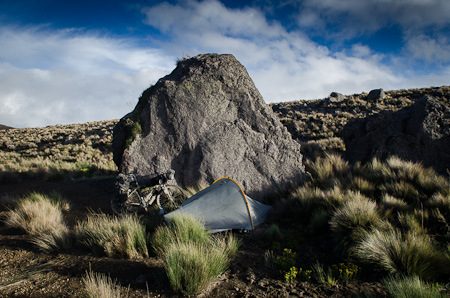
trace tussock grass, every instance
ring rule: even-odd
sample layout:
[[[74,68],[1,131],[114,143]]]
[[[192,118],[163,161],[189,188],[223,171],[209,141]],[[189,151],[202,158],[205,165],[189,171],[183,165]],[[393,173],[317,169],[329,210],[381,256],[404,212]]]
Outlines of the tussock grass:
[[[391,273],[400,274],[406,274],[410,276],[416,275],[426,280],[432,280],[444,277],[448,277],[450,273],[450,260],[446,255],[435,248],[429,235],[419,234],[412,231],[404,232],[394,229],[386,229],[384,230],[375,230],[370,233],[359,243],[354,251],[356,257],[365,262],[372,263]]]
[[[324,157],[320,157],[316,159],[316,161],[307,163],[306,166],[308,170],[312,175],[314,184],[319,186],[328,186],[336,184],[339,180],[335,178],[346,174],[350,168],[348,163],[342,159],[339,155],[335,154],[331,154]]]
[[[439,285],[427,283],[420,279],[419,277],[415,276],[407,277],[409,276],[397,277],[391,276],[382,280],[382,283],[385,287],[390,296],[394,298],[421,298],[425,297],[434,298],[442,298],[447,297],[448,294],[443,291],[441,293],[441,288]]]
[[[392,209],[398,212],[402,212],[410,210],[411,208],[408,204],[408,203],[401,199],[400,199],[388,194],[384,194],[381,202],[382,206],[386,209]]]
[[[212,248],[208,245],[204,243],[196,243],[191,242],[187,243],[173,243],[168,246],[164,256],[166,272],[170,283],[173,290],[181,292],[188,295],[197,293],[206,288],[209,283],[216,277],[227,269],[228,263],[228,256],[223,250],[216,248]]]
[[[90,214],[86,220],[78,223],[75,230],[78,241],[84,246],[90,249],[95,253],[100,255],[105,254],[110,257],[123,258],[137,258],[148,257],[148,252],[146,240],[146,231],[144,226],[135,215],[129,215],[121,217],[112,217],[105,214]]]
[[[49,196],[37,193],[33,193],[28,196],[18,201],[15,208],[7,212],[5,222],[6,226],[18,228],[31,236],[31,242],[38,246],[42,250],[47,253],[54,252],[64,249],[70,246],[70,235],[69,230],[64,221],[62,212],[64,208],[66,211],[69,207],[67,203],[61,201],[57,195]]]
[[[91,271],[87,272],[82,279],[86,296],[92,298],[120,298],[121,296],[120,288],[116,281],[113,281],[110,277],[100,273],[96,273]]]
[[[307,162],[306,165],[307,169],[312,175],[313,179],[313,183],[318,186],[325,187],[330,185],[334,185],[340,180],[335,177],[343,177],[349,173],[350,167],[347,161],[344,160],[340,155],[334,154],[329,154],[324,157],[319,157],[313,162]]]
[[[377,204],[362,195],[358,192],[350,193],[351,197],[339,208],[334,212],[329,222],[331,229],[339,239],[342,244],[352,245],[372,229],[378,226],[380,222],[380,217],[377,211]]]
[[[231,234],[224,237],[210,235],[202,224],[190,216],[183,215],[179,215],[171,218],[168,226],[159,227],[155,232],[152,239],[152,244],[158,256],[164,261],[166,273],[173,290],[189,295],[199,293],[215,278],[220,274],[225,271],[229,264],[230,260],[236,253],[240,244]]]

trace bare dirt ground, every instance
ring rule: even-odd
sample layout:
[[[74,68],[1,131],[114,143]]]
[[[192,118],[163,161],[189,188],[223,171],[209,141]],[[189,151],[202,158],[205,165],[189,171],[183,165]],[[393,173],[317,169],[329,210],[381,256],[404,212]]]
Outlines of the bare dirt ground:
[[[162,262],[153,256],[146,259],[129,260],[95,256],[88,252],[78,248],[54,255],[44,254],[28,242],[26,235],[15,229],[7,228],[0,222],[0,297],[80,297],[85,296],[82,279],[87,270],[107,274],[121,286],[122,294],[126,297],[177,297],[181,295],[171,291],[164,270]],[[257,236],[259,227],[254,233],[236,234],[242,241],[241,248],[227,271],[216,279],[207,290],[202,293],[202,297],[340,297],[363,296],[384,297],[386,293],[382,285],[376,282],[358,280],[327,287],[311,282],[294,282],[289,284],[283,281],[278,271],[267,266],[264,256],[266,249],[261,246]],[[114,192],[114,178],[94,178],[87,179],[55,181],[25,180],[10,184],[0,184],[0,215],[4,215],[8,207],[12,205],[13,201],[31,192],[49,193],[56,192],[71,203],[71,210],[65,217],[71,228],[90,212],[99,212],[110,213],[109,201]],[[304,255],[299,258],[304,259],[306,264],[316,248],[305,244]]]

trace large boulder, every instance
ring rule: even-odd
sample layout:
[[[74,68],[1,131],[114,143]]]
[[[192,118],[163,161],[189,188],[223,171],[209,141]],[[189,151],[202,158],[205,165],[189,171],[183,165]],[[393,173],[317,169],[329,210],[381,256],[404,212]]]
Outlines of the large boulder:
[[[200,183],[210,183],[224,175],[236,180],[248,195],[256,199],[261,199],[266,192],[283,191],[293,182],[301,183],[305,175],[299,143],[292,140],[291,136],[264,101],[244,67],[231,55],[205,54],[180,61],[175,70],[144,92],[133,112],[123,117],[114,130],[114,159],[121,172],[133,172],[140,176],[153,175],[170,168],[176,171],[175,179],[179,185],[188,186]]]
[[[346,147],[346,156],[351,161],[368,161],[375,157],[382,159],[395,155],[405,160],[419,162],[428,167],[432,167],[440,173],[445,175],[450,167],[450,108],[429,95],[415,102],[413,106],[394,112],[383,112],[376,115],[351,121],[344,127],[342,134]]]

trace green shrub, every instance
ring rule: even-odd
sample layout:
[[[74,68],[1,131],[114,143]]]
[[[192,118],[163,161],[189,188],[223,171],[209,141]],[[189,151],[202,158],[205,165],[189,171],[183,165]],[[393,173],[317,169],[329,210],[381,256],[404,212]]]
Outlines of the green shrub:
[[[284,275],[285,280],[287,283],[291,283],[292,282],[297,278],[298,272],[298,271],[296,267],[291,267]]]
[[[448,297],[448,292],[440,291],[441,287],[439,284],[432,284],[422,281],[419,277],[415,276],[411,276],[395,277],[391,276],[382,280],[382,283],[385,287],[389,295],[394,298],[421,298],[425,297],[434,298],[441,298]]]
[[[76,229],[76,234],[77,238],[82,245],[90,249],[97,254],[105,254],[110,257],[129,258],[148,257],[148,251],[146,241],[146,233],[145,228],[136,216],[129,215],[121,217],[113,217],[103,214],[90,214],[87,219],[77,224]]]
[[[100,273],[96,273],[91,271],[85,273],[85,275],[82,279],[86,296],[92,298],[120,298],[121,296],[120,289],[116,282],[112,280],[108,275],[108,277]]]
[[[285,274],[285,272],[289,271],[291,267],[294,267],[295,263],[296,253],[291,250],[292,249],[285,248],[282,255],[276,257],[274,262],[276,267],[279,269],[282,274]]]
[[[354,252],[357,257],[363,261],[372,263],[391,273],[406,274],[410,276],[416,275],[426,280],[432,280],[450,276],[450,262],[448,256],[443,252],[437,250],[433,245],[430,236],[423,234],[418,234],[413,231],[404,232],[404,233],[392,228],[383,230],[375,230],[368,234],[357,246]]]
[[[335,276],[339,276],[339,280],[347,281],[355,279],[358,275],[360,271],[360,267],[355,264],[351,262],[347,262],[345,263],[341,263],[332,265],[331,269],[332,269],[334,277]]]

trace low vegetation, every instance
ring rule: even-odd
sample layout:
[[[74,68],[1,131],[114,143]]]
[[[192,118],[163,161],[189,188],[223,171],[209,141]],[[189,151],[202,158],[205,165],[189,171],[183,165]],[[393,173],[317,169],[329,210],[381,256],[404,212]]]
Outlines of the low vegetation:
[[[385,278],[382,282],[386,288],[390,296],[394,298],[421,298],[425,297],[434,298],[441,298],[448,297],[443,285],[438,283],[427,283],[422,280],[416,276],[411,276],[395,277],[392,276]]]
[[[274,221],[284,229],[293,227],[303,238],[326,237],[337,246],[342,259],[350,259],[366,267],[370,265],[388,274],[415,276],[427,281],[445,281],[450,275],[450,259],[448,253],[448,225],[450,218],[450,185],[448,180],[438,175],[431,169],[424,168],[419,164],[404,161],[396,157],[391,157],[385,162],[374,159],[369,164],[350,166],[337,155],[331,155],[309,163],[312,175],[311,181],[296,190],[287,198],[275,205]],[[320,263],[314,267],[315,277],[323,282],[332,283],[336,279],[331,270],[325,270]]]

